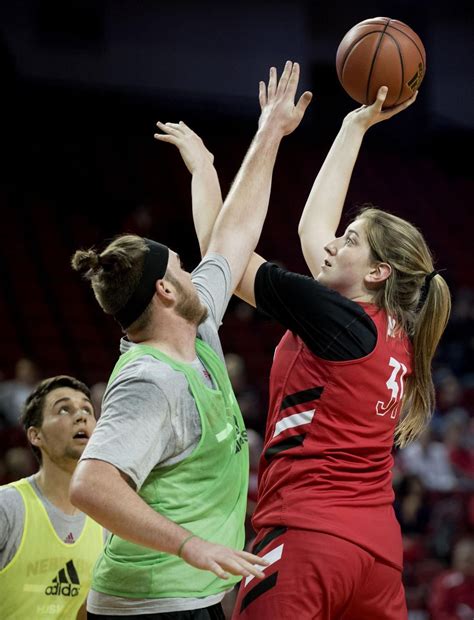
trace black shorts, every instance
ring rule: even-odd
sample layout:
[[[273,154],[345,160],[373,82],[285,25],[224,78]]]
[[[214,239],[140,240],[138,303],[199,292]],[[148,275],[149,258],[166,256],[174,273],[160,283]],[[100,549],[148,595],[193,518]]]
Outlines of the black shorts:
[[[133,618],[137,620],[225,620],[225,615],[221,605],[219,602],[218,604],[205,608],[194,610],[159,613],[120,616],[112,615],[97,615],[87,611],[87,616],[88,620],[102,619],[105,620],[123,620],[127,618]]]

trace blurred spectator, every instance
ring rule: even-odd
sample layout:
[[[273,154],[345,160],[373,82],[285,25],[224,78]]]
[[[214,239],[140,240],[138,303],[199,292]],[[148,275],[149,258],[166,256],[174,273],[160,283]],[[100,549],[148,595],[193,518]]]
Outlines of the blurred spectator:
[[[16,480],[30,476],[37,471],[37,465],[30,450],[22,445],[8,449],[3,458],[3,468],[1,480],[1,485],[16,481]]]
[[[431,428],[428,427],[419,438],[398,453],[401,468],[404,472],[417,475],[428,490],[437,491],[450,491],[456,488],[457,481],[450,462],[447,447],[442,443],[433,439]]]
[[[461,490],[474,491],[474,439],[472,427],[474,420],[470,420],[467,414],[459,414],[458,416],[451,415],[445,427],[444,436],[444,442],[447,448],[451,465],[458,481],[458,486]]]
[[[474,616],[474,537],[467,537],[459,540],[456,544],[453,551],[451,568],[445,571],[433,581],[429,604],[432,620],[473,620]]]
[[[456,291],[456,293],[453,297],[452,314],[444,336],[444,342],[443,347],[447,363],[449,367],[455,374],[461,378],[464,385],[474,385],[474,289],[465,287]]]
[[[439,378],[437,382],[437,407],[442,414],[446,414],[452,410],[461,406],[463,398],[463,389],[458,379],[451,370],[445,369],[439,373]]]
[[[430,507],[426,495],[426,491],[419,477],[413,474],[408,474],[403,476],[399,483],[396,494],[396,500],[394,506],[396,514],[404,535],[422,535],[426,533],[430,517]]]
[[[427,531],[431,512],[431,508],[426,491],[419,477],[413,474],[406,474],[399,479],[395,487],[396,496],[394,508],[402,530],[404,566],[404,580],[406,597],[410,620],[414,618],[425,620],[426,616],[421,615],[425,604],[425,586],[420,584],[417,571],[422,562],[426,561],[427,551],[425,541],[425,535]]]
[[[233,388],[247,428],[251,428],[259,431],[262,425],[260,410],[260,401],[257,389],[248,382],[245,362],[242,356],[235,353],[227,353],[225,356],[225,362],[231,382]]]
[[[435,372],[433,376],[436,392],[436,406],[433,418],[431,421],[431,427],[436,434],[443,434],[446,426],[453,417],[469,417],[469,413],[465,406],[466,402],[466,391],[457,376],[453,373],[452,369],[445,367],[441,367]]]
[[[25,358],[18,360],[15,366],[15,374],[13,379],[0,383],[0,427],[5,427],[18,426],[20,423],[20,417],[23,406],[27,398],[39,381],[40,374],[36,364],[32,360]]]
[[[462,535],[468,532],[468,504],[464,493],[445,493],[440,496],[433,495],[431,499],[432,507],[432,516],[430,522],[430,536],[428,540],[429,547],[433,556],[444,561],[449,561],[455,541]]]

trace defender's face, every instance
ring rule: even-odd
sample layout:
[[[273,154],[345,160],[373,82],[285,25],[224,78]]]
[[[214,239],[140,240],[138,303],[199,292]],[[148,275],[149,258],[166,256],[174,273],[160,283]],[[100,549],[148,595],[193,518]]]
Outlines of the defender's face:
[[[177,313],[188,321],[197,325],[203,322],[207,316],[207,308],[202,304],[191,278],[191,274],[185,270],[178,254],[170,250],[170,256],[168,264],[168,269],[175,280],[176,298],[177,296],[175,309]]]
[[[41,427],[35,431],[33,444],[43,452],[43,463],[46,458],[59,465],[76,464],[83,452],[96,425],[92,404],[83,392],[67,387],[61,387],[53,390],[45,397],[43,408],[43,421]]]
[[[325,246],[326,256],[317,280],[324,285],[337,291],[341,294],[351,299],[358,298],[367,294],[364,278],[369,274],[372,264],[371,253],[365,232],[365,223],[363,219],[357,219],[349,225],[343,236],[336,238]]]
[[[191,274],[185,270],[184,266],[178,254],[171,250],[170,249],[169,254],[168,269],[172,275],[180,284],[183,289],[189,292],[193,292],[197,294],[194,286],[191,279]]]

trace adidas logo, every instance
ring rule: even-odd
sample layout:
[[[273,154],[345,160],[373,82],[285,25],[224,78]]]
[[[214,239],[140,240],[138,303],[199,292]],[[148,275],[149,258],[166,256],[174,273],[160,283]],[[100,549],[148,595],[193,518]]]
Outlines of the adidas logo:
[[[248,437],[247,430],[241,430],[237,419],[235,415],[233,415],[236,434],[235,452],[236,454],[240,452],[243,445],[247,442],[248,444]]]
[[[74,536],[73,536],[72,532],[69,532],[69,533],[65,539],[64,540],[65,543],[70,544],[71,544],[75,542]]]
[[[73,597],[79,595],[80,585],[80,581],[72,559],[66,563],[66,566],[58,571],[58,575],[52,580],[52,585],[48,586],[45,591],[45,594],[49,596],[59,595]]]

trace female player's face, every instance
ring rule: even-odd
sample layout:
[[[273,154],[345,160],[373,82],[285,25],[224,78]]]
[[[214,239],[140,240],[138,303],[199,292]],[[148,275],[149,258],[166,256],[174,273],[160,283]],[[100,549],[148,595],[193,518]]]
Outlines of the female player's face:
[[[325,246],[326,258],[317,279],[320,283],[337,291],[348,298],[361,301],[369,301],[372,293],[367,288],[365,279],[370,272],[372,267],[371,253],[365,232],[365,223],[363,219],[358,219],[351,223],[341,237],[336,238]]]

